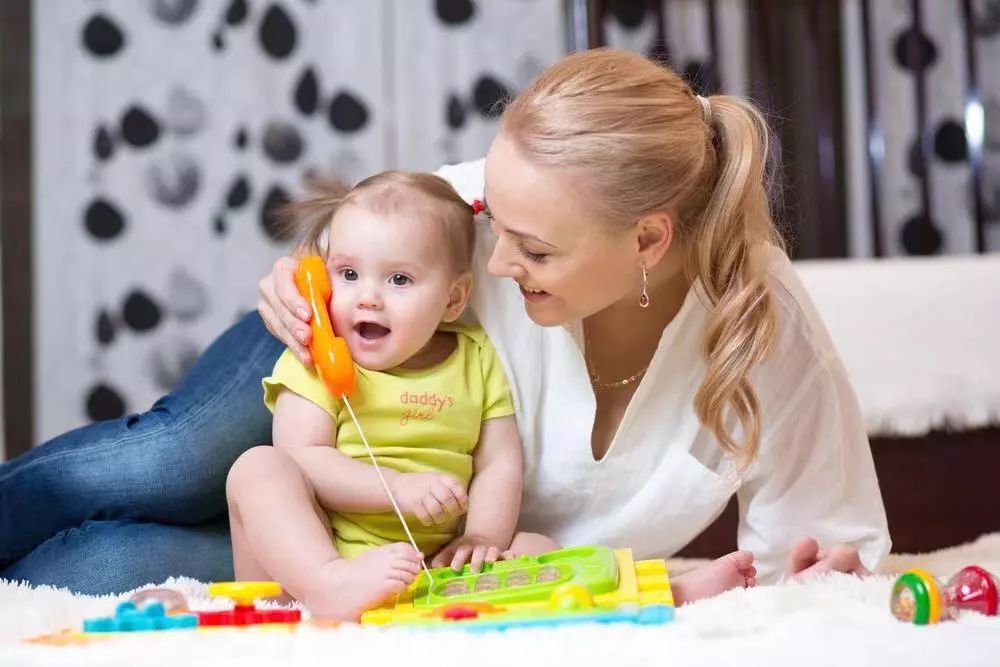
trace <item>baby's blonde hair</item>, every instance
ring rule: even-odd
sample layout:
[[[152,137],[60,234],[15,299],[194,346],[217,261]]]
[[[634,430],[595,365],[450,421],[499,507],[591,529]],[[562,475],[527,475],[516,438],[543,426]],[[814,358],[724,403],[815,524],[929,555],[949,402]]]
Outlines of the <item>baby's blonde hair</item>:
[[[423,172],[385,171],[364,179],[352,188],[335,179],[315,178],[309,181],[304,196],[288,205],[281,211],[285,223],[293,231],[288,235],[298,237],[302,246],[310,252],[326,255],[325,240],[336,213],[341,208],[349,204],[363,207],[380,217],[397,215],[428,216],[442,226],[446,254],[456,274],[469,271],[474,243],[473,208],[464,201],[447,181],[433,174]]]
[[[500,128],[534,164],[550,167],[585,183],[598,218],[608,225],[622,228],[653,212],[672,212],[676,233],[689,249],[687,268],[691,278],[697,278],[711,314],[702,344],[707,363],[706,374],[693,402],[700,421],[712,430],[723,450],[747,466],[756,458],[761,436],[761,408],[749,378],[750,369],[765,357],[776,335],[777,323],[765,262],[768,246],[784,247],[770,215],[765,185],[768,132],[766,121],[751,102],[727,95],[711,95],[706,109],[678,74],[640,55],[624,51],[600,49],[573,54],[548,69],[505,108]],[[737,441],[725,424],[731,410],[742,427],[742,441]]]

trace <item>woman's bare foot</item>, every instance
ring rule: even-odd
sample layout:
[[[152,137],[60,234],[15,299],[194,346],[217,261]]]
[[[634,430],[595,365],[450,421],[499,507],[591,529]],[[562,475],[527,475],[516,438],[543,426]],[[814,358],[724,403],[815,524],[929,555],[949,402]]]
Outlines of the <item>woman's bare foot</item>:
[[[827,549],[821,549],[814,538],[806,538],[799,541],[793,549],[789,556],[787,573],[791,578],[801,580],[820,574],[831,572],[839,572],[858,575],[864,577],[872,574],[861,561],[858,551],[855,547],[844,544],[837,544]]]
[[[508,560],[527,555],[532,556],[550,552],[561,549],[559,544],[545,535],[534,533],[520,532],[515,535],[511,543],[510,548],[501,555],[502,559]]]
[[[675,601],[678,606],[700,599],[714,596],[734,588],[750,588],[756,586],[756,570],[753,565],[754,555],[747,551],[737,551],[719,558],[704,566],[674,578],[671,583],[671,587]]]
[[[415,578],[420,571],[422,557],[408,544],[398,543],[375,548],[352,559],[338,558],[322,566],[316,578],[315,584],[303,597],[302,601],[314,618],[357,622],[362,612],[376,607],[390,595],[402,592]]]

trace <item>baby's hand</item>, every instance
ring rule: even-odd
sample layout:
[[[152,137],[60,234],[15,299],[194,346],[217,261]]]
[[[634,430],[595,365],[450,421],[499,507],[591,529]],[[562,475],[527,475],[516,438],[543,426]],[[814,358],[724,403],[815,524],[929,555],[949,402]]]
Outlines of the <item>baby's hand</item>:
[[[460,571],[466,562],[470,562],[470,570],[475,573],[479,573],[484,563],[494,564],[497,560],[510,558],[511,554],[487,539],[474,535],[463,535],[441,548],[431,561],[431,567],[443,567],[449,565],[456,571]]]
[[[424,526],[443,523],[464,514],[468,508],[468,495],[459,481],[449,475],[437,473],[400,473],[389,481],[389,486],[403,513],[415,517]]]

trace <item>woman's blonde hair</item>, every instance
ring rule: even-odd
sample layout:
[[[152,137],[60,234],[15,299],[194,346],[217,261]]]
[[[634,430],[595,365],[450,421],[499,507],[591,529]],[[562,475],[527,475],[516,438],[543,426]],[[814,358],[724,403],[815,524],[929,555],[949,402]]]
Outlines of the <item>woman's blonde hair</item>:
[[[713,431],[722,449],[747,467],[756,457],[761,437],[761,409],[748,373],[765,357],[776,335],[776,317],[765,260],[769,246],[784,246],[771,218],[765,183],[769,127],[754,104],[728,95],[712,95],[704,104],[676,73],[638,54],[600,48],[571,55],[548,69],[504,109],[500,131],[515,142],[527,159],[582,180],[594,195],[593,208],[604,223],[622,228],[651,213],[665,211],[673,214],[674,232],[689,249],[687,269],[712,313],[701,345],[707,362],[706,374],[693,402],[700,421]],[[743,432],[739,443],[725,424],[730,412],[735,413]]]
[[[473,210],[447,181],[433,174],[423,172],[385,171],[369,177],[350,187],[338,180],[329,178],[313,178],[308,182],[303,196],[283,207],[280,213],[285,236],[298,239],[303,252],[326,255],[326,235],[337,211],[347,204],[362,206],[381,217],[399,214],[413,216],[427,216],[442,225],[445,249],[456,273],[462,273],[469,270],[474,242]]]

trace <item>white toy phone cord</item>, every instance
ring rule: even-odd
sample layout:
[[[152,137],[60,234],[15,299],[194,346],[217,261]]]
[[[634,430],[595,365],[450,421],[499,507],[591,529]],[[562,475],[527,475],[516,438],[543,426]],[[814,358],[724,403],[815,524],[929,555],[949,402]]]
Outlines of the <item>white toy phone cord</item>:
[[[408,538],[415,551],[421,553],[419,549],[405,519],[375,458],[362,428],[346,395],[342,395],[341,397],[347,409],[361,438],[382,485],[389,499],[396,514],[399,519]],[[421,565],[428,578],[428,596],[432,587],[433,579],[425,561],[422,558]]]

